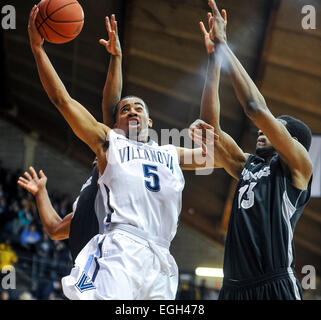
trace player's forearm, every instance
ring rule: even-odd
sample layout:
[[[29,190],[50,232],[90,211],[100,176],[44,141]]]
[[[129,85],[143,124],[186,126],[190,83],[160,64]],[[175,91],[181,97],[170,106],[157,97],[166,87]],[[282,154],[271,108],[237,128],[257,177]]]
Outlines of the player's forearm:
[[[200,118],[204,121],[214,126],[218,131],[219,127],[220,108],[219,91],[219,85],[221,65],[222,63],[220,56],[216,52],[209,55],[206,79],[204,87],[202,96],[201,105]]]
[[[39,190],[35,197],[40,218],[43,225],[46,231],[49,235],[51,238],[58,226],[62,221],[62,220],[52,206],[46,189],[45,188],[40,190]]]
[[[114,122],[113,115],[113,106],[120,100],[123,82],[122,75],[122,55],[111,55],[109,65],[109,67],[105,84],[103,91],[102,107],[103,117],[103,123],[109,127],[113,127]]]
[[[61,102],[71,99],[64,85],[56,72],[47,55],[43,47],[44,46],[35,46],[37,47],[32,47],[32,51],[36,62],[39,76],[42,84],[49,98],[54,105],[58,106],[64,104]]]
[[[251,113],[252,109],[251,105],[255,105],[263,108],[266,107],[265,99],[264,98],[240,62],[226,43],[221,45],[221,50],[223,54],[224,60],[227,63],[228,73],[230,76],[236,95],[244,110],[247,114]]]

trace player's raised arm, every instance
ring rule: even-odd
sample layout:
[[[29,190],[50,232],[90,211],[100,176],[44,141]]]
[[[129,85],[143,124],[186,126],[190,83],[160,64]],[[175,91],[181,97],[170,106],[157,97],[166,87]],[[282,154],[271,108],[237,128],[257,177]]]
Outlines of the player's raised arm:
[[[78,102],[71,98],[64,85],[56,72],[43,48],[43,40],[37,30],[35,24],[35,19],[39,10],[35,5],[30,14],[28,28],[29,38],[32,51],[37,64],[38,72],[43,86],[49,98],[52,102],[62,114],[76,135],[82,140],[97,154],[105,140],[106,136],[109,131],[109,127],[97,122],[95,118]]]
[[[211,13],[208,13],[208,18],[209,32],[201,21],[200,24],[201,30],[203,34],[205,46],[208,54],[208,64],[206,78],[202,96],[200,118],[204,121],[215,127],[215,130],[219,136],[219,140],[215,144],[215,167],[219,168],[223,168],[232,176],[238,180],[239,175],[245,164],[248,155],[244,153],[232,138],[225,132],[221,130],[220,123],[220,111],[219,88],[220,75],[222,60],[220,51],[218,38],[226,41],[226,32],[227,18],[226,11],[222,9],[222,15],[215,15]]]
[[[109,39],[108,41],[100,38],[99,43],[105,47],[107,51],[111,54],[110,58],[108,71],[106,80],[103,91],[102,108],[103,116],[103,120],[104,124],[111,128],[113,127],[114,123],[113,112],[113,108],[120,99],[122,90],[122,52],[118,34],[117,22],[113,13],[110,20],[108,16],[105,19],[106,27]]]
[[[35,196],[38,210],[40,218],[46,232],[47,232],[51,239],[56,240],[61,240],[69,238],[70,224],[73,213],[67,215],[62,219],[55,210],[52,206],[47,191],[46,186],[47,178],[44,173],[40,169],[39,178],[33,167],[29,167],[30,173],[26,172],[24,173],[24,177],[19,177],[17,184],[22,187]]]
[[[263,133],[270,141],[284,162],[290,169],[292,176],[292,183],[297,187],[305,190],[312,174],[312,164],[307,151],[302,144],[297,141],[296,137],[291,135],[283,123],[275,118],[270,111],[267,106],[264,98],[248,74],[223,38],[218,38],[223,58],[228,67],[228,72],[238,99],[242,106],[245,113]],[[220,15],[214,0],[208,0],[212,9],[212,13],[215,19],[222,25]]]

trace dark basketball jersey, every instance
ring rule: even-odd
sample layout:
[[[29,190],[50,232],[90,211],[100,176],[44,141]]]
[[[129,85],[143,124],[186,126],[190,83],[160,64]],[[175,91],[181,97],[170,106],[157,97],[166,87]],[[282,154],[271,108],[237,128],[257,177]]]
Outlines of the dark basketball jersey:
[[[250,155],[241,174],[234,198],[232,208],[226,240],[224,259],[224,278],[228,279],[243,280],[254,278],[283,269],[290,270],[294,268],[295,260],[293,237],[295,226],[302,212],[310,197],[311,180],[307,190],[300,190],[294,187],[284,173],[278,155],[274,156],[268,165],[263,159],[256,156]],[[295,282],[294,274],[289,272],[290,279]]]
[[[99,233],[99,224],[95,210],[95,201],[98,190],[98,184],[97,186],[98,177],[98,173],[97,166],[95,166],[90,177],[86,183],[83,187],[81,191],[78,199],[76,208],[70,225],[69,244],[73,260],[74,262],[78,254],[84,246],[88,243],[91,238]]]

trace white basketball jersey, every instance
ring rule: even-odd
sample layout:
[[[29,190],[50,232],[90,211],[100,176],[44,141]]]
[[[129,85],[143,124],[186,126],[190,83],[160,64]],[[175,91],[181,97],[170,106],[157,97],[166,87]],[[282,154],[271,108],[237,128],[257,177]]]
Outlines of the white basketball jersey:
[[[117,134],[114,130],[111,130],[109,136],[109,146],[107,158],[108,163],[104,172],[98,180],[103,196],[105,207],[105,212],[111,212],[106,219],[107,222],[116,223],[126,223],[137,227],[152,235],[171,241],[176,233],[179,215],[181,210],[182,191],[185,183],[183,175],[179,165],[177,152],[175,147],[171,145],[160,146],[154,142],[142,143],[131,140],[122,135]]]

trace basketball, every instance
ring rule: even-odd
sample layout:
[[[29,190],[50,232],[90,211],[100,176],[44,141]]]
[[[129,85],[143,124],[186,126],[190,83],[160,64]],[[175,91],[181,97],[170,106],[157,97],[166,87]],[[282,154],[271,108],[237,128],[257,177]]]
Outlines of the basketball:
[[[82,29],[84,22],[84,13],[80,4],[74,0],[42,0],[38,5],[39,11],[36,20],[36,26],[41,35],[46,41],[57,44],[69,42],[78,36]]]

